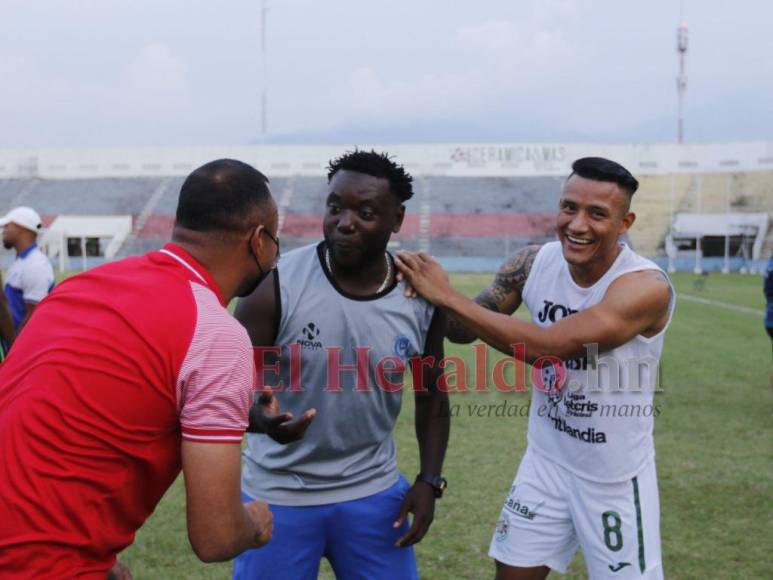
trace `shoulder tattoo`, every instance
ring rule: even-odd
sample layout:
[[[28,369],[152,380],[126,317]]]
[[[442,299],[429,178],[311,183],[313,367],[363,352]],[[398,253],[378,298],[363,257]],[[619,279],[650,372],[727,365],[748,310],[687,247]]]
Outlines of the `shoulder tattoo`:
[[[491,286],[480,293],[476,298],[476,302],[483,306],[492,310],[501,310],[500,306],[514,293],[520,297],[534,261],[541,246],[533,245],[524,248],[512,255],[499,269]]]
[[[647,272],[653,279],[666,286],[669,292],[669,296],[673,298],[673,289],[670,282],[668,277],[663,271],[659,270],[648,270]]]

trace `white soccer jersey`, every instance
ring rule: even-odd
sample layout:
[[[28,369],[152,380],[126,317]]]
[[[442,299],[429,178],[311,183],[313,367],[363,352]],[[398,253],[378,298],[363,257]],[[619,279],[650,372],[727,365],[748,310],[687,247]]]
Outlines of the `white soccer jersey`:
[[[653,404],[653,394],[657,386],[659,362],[667,326],[654,337],[638,336],[610,351],[594,354],[592,350],[586,356],[563,362],[566,369],[566,381],[561,389],[556,386],[556,371],[549,365],[542,370],[543,388],[533,388],[528,431],[528,444],[531,449],[583,478],[598,482],[619,482],[632,478],[654,458],[653,419],[657,412]],[[551,242],[542,247],[537,254],[523,291],[523,299],[531,313],[533,323],[545,328],[569,315],[589,308],[601,302],[609,286],[622,275],[641,270],[660,270],[656,264],[636,254],[625,243],[613,266],[590,288],[579,287],[572,278],[559,241]],[[669,323],[674,304],[673,297],[669,309]]]

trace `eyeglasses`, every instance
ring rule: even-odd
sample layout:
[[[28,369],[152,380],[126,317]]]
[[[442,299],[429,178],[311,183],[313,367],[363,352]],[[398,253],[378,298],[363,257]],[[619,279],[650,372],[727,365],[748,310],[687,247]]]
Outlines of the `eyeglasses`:
[[[277,249],[276,257],[277,261],[280,257],[280,244],[278,236],[276,237],[272,236],[264,227],[260,231],[270,238],[274,243],[275,244]]]

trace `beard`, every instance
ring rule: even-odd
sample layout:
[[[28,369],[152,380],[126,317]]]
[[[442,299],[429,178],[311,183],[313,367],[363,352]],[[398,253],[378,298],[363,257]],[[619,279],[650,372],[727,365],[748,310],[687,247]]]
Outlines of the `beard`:
[[[374,263],[384,260],[384,256],[389,238],[382,243],[374,243],[345,250],[341,250],[336,244],[325,240],[326,246],[330,253],[332,261],[338,270],[348,272],[355,272]]]

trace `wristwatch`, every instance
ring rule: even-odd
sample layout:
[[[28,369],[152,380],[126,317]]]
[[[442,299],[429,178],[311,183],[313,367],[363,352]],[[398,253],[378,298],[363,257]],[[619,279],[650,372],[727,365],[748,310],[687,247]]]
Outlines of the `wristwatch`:
[[[439,475],[430,475],[418,474],[415,481],[421,481],[428,484],[432,487],[436,498],[441,498],[448,484],[446,479]]]

